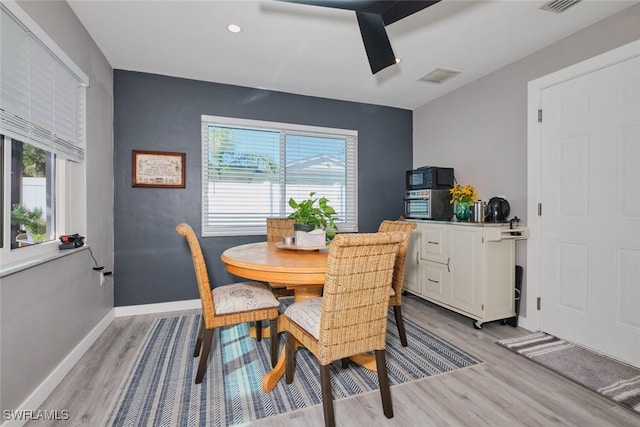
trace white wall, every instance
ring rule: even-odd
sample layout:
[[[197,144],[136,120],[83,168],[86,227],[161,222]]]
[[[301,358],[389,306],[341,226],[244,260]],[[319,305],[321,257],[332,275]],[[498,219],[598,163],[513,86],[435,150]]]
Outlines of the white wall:
[[[88,250],[82,250],[55,260],[3,277],[0,286],[0,409],[38,409],[29,405],[38,404],[44,382],[61,364],[68,363],[69,353],[99,326],[113,312],[113,287],[110,279],[101,287],[98,274],[92,270],[94,264]],[[82,224],[94,255],[100,264],[111,270],[113,264],[113,70],[65,1],[19,1],[18,3],[90,78],[90,86],[87,90],[87,135],[85,171],[81,174],[83,178],[69,183],[69,190],[87,194],[86,206],[76,206],[71,208],[86,210],[86,225]]]
[[[640,5],[636,5],[568,37],[415,110],[413,115],[414,129],[414,166],[432,165],[454,167],[458,183],[475,185],[481,199],[486,200],[493,196],[505,195],[511,206],[511,216],[518,216],[526,226],[527,196],[527,82],[633,41],[640,39]],[[518,242],[516,264],[524,266],[526,275],[526,243]],[[527,304],[523,300],[521,310]]]

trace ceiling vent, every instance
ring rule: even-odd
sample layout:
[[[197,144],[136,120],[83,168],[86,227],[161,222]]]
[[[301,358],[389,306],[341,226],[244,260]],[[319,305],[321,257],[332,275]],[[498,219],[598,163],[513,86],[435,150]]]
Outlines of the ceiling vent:
[[[540,7],[541,11],[542,10],[548,11],[556,13],[561,13],[565,11],[569,8],[581,2],[583,0],[553,0]]]
[[[432,71],[426,75],[419,79],[419,81],[422,81],[439,84],[459,74],[461,72],[452,70],[440,68],[437,68]]]

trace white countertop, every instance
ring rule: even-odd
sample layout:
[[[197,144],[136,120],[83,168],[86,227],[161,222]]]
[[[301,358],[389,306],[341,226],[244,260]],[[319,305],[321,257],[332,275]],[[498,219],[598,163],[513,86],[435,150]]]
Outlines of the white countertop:
[[[467,226],[480,227],[509,227],[509,222],[501,222],[497,223],[491,222],[460,221],[448,220],[439,220],[417,219],[407,218],[406,221],[421,223],[446,224],[450,224]]]
[[[445,225],[450,225],[474,227],[482,227],[486,229],[485,233],[488,241],[499,241],[504,239],[523,240],[527,239],[529,235],[529,229],[525,226],[519,226],[511,228],[509,222],[502,222],[498,223],[488,222],[460,221],[433,220],[419,219],[410,219],[409,217],[406,221],[421,223],[425,223]]]

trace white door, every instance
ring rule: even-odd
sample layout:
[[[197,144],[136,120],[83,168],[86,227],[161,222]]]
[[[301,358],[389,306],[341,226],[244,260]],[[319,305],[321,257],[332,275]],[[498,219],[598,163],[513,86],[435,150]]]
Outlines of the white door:
[[[540,152],[540,194],[542,206],[540,221],[540,326],[543,331],[594,349],[640,367],[640,58],[636,57],[586,74],[545,89],[541,93],[542,114]]]

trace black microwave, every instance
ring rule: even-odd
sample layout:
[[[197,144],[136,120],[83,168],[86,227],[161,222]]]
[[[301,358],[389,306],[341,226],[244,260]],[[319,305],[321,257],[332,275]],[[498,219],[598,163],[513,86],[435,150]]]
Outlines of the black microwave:
[[[454,187],[454,168],[425,166],[414,170],[406,171],[406,191],[425,189],[449,189]]]

